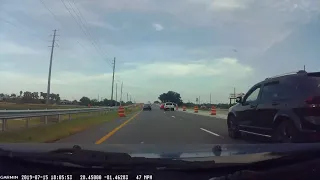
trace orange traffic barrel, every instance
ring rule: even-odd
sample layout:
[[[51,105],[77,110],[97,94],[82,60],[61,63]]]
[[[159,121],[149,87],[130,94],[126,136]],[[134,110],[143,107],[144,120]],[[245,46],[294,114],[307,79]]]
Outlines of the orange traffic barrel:
[[[216,115],[216,110],[215,106],[212,106],[211,111],[211,115]]]
[[[186,106],[183,106],[183,111],[186,111]]]
[[[125,112],[123,107],[121,105],[118,110],[118,113],[119,117],[125,117]]]
[[[194,113],[198,113],[198,106],[195,106],[194,109]]]

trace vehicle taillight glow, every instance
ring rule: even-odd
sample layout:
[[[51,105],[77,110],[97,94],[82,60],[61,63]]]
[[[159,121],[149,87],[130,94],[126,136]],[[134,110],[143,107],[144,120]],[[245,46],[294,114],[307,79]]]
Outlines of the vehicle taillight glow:
[[[308,104],[312,104],[313,98],[314,97],[309,97],[304,101]]]
[[[309,107],[311,108],[320,107],[320,96],[312,96],[308,98],[305,100],[305,101],[308,106]]]

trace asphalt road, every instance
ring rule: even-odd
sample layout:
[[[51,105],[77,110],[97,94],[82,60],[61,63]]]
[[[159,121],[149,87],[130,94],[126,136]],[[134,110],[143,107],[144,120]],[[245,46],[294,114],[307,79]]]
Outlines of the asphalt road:
[[[153,105],[152,111],[142,111],[130,117],[121,118],[106,123],[60,140],[56,143],[94,143],[99,144],[103,143],[116,144],[172,144],[170,143],[179,144],[230,144],[253,143],[247,140],[234,140],[228,137],[227,128],[225,119],[216,118],[177,111],[164,111],[159,109],[159,106]]]

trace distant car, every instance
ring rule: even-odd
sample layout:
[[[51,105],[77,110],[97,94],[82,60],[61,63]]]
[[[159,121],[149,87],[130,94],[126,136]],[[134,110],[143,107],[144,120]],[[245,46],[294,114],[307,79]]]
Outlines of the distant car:
[[[175,104],[171,102],[166,102],[164,105],[164,110],[167,111],[167,110],[174,111],[175,109]]]
[[[164,104],[161,104],[160,107],[160,109],[164,109]]]
[[[151,105],[152,104],[144,104],[143,106],[143,110],[147,110],[151,111],[152,110]]]

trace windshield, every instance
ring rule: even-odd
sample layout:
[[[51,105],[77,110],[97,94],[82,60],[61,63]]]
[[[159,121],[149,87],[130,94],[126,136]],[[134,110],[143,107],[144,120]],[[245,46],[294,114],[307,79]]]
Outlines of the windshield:
[[[124,1],[114,0],[1,0],[0,23],[0,143],[27,143],[23,146],[46,146],[64,144],[87,144],[100,147],[104,152],[109,150],[102,145],[114,145],[125,149],[134,144],[137,152],[148,144],[152,144],[159,148],[165,147],[179,154],[185,151],[183,144],[193,144],[230,145],[237,147],[241,145],[253,148],[258,144],[267,144],[275,148],[278,143],[320,143],[320,50],[320,5],[318,0],[258,0],[163,0],[128,0]],[[189,147],[189,153],[199,151],[198,146]],[[149,148],[149,153],[155,153],[155,149]],[[43,143],[38,145],[30,143]]]

